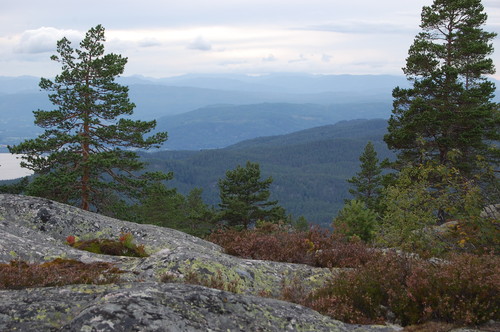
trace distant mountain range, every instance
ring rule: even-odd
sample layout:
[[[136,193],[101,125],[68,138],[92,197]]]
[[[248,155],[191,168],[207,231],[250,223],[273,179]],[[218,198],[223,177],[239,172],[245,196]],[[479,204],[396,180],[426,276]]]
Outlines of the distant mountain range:
[[[158,130],[169,132],[169,140],[164,149],[203,149],[223,147],[242,140],[262,136],[282,134],[348,119],[386,117],[390,115],[391,90],[397,85],[407,84],[403,76],[371,76],[284,74],[273,74],[261,76],[229,75],[189,75],[160,79],[141,77],[120,77],[119,82],[130,87],[130,99],[137,105],[133,118],[147,120],[158,119]],[[32,111],[39,109],[48,110],[52,108],[45,92],[41,92],[38,87],[39,78],[27,76],[17,77],[0,77],[0,152],[2,146],[16,144],[24,139],[36,136],[43,130],[34,126]]]
[[[204,188],[203,198],[208,203],[216,206],[219,202],[217,180],[224,177],[226,171],[249,161],[260,163],[263,178],[272,176],[274,180],[271,190],[273,199],[277,199],[282,206],[295,217],[303,215],[311,222],[328,225],[349,196],[347,179],[353,176],[359,169],[359,157],[369,139],[374,143],[380,159],[393,157],[383,141],[383,136],[386,132],[387,121],[382,119],[346,121],[296,132],[290,134],[252,139],[221,149],[198,151],[166,151],[140,154],[148,162],[151,170],[173,171],[174,179],[168,182],[168,186],[177,188],[181,193],[186,194],[195,187]]]
[[[335,123],[345,119],[368,118],[388,118],[390,113],[390,102],[373,102],[371,103],[351,103],[326,105],[312,104],[301,104],[269,103],[246,105],[231,105],[209,106],[179,115],[169,116],[159,118],[157,124],[157,130],[168,132],[169,138],[163,147],[169,150],[192,150],[222,148],[249,139],[259,137],[285,134],[309,128]]]
[[[159,79],[136,76],[119,78],[119,82],[130,87],[130,99],[137,105],[133,118],[145,120],[158,119],[158,130],[169,132],[169,139],[164,148],[171,150],[186,149],[195,150],[225,147],[243,140],[263,136],[276,135],[357,118],[387,118],[391,115],[392,103],[391,90],[397,86],[408,87],[405,77],[384,75],[318,75],[279,73],[259,76],[250,76],[233,74],[221,75],[187,75]],[[39,135],[43,129],[34,126],[32,111],[39,109],[48,110],[52,108],[45,92],[40,92],[38,86],[39,78],[27,76],[17,77],[0,77],[0,152],[5,151],[5,146],[15,144],[25,139]]]
[[[389,93],[396,86],[406,86],[407,82],[404,76],[388,75],[318,75],[294,73],[275,73],[266,75],[254,76],[235,74],[190,74],[166,78],[153,78],[141,76],[128,76],[117,78],[120,83],[128,86],[143,85],[185,87],[215,90],[268,93],[273,94],[277,93],[286,94],[319,94],[327,92],[355,92],[359,95],[379,95]],[[38,77],[28,76],[10,77],[0,76],[0,93],[34,92],[39,91],[38,84],[40,79]]]

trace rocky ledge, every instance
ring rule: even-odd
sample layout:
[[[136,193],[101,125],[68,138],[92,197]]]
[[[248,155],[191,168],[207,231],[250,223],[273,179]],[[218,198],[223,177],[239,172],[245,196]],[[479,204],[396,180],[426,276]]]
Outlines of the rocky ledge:
[[[217,245],[172,229],[133,223],[110,218],[44,199],[24,196],[0,195],[0,263],[6,263],[14,259],[37,263],[49,261],[58,258],[71,258],[85,263],[108,262],[127,272],[120,275],[120,282],[106,285],[71,285],[59,287],[34,288],[0,291],[0,331],[56,331],[60,330],[75,331],[394,331],[392,327],[350,325],[323,316],[312,310],[295,304],[256,296],[262,293],[277,295],[284,278],[300,278],[306,287],[313,287],[322,283],[332,272],[328,269],[314,268],[304,265],[242,259],[224,254],[222,249]],[[150,256],[145,258],[99,255],[75,249],[65,243],[67,237],[72,234],[82,239],[101,238],[114,238],[129,231],[137,244],[143,244]],[[179,283],[168,283],[164,280],[182,280],[186,274],[192,272],[207,277],[219,274],[238,285],[238,294],[204,287]]]

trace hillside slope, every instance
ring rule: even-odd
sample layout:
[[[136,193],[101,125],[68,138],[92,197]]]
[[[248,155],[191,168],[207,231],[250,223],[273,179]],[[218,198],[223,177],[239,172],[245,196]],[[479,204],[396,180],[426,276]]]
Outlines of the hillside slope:
[[[373,141],[380,159],[392,156],[382,139],[387,127],[387,120],[376,120],[363,120],[345,121],[332,125],[323,126],[286,135],[260,138],[244,142],[222,149],[199,151],[165,151],[144,155],[153,170],[174,171],[174,179],[168,184],[185,194],[191,189],[197,187],[203,188],[205,202],[215,205],[219,203],[217,180],[224,177],[226,171],[249,161],[260,163],[263,178],[271,175],[274,180],[271,190],[273,199],[278,199],[281,205],[295,217],[303,215],[311,222],[328,225],[344,202],[349,197],[346,179],[351,177],[359,170],[359,157],[368,141]]]
[[[286,134],[314,127],[333,124],[342,120],[350,120],[358,118],[388,118],[390,113],[390,104],[386,102],[371,103],[352,103],[325,105],[309,104],[268,103],[245,105],[223,105],[206,107],[178,115],[162,117],[157,122],[157,131],[168,131],[169,139],[163,147],[169,150],[190,150],[223,148],[242,141],[259,137]]]

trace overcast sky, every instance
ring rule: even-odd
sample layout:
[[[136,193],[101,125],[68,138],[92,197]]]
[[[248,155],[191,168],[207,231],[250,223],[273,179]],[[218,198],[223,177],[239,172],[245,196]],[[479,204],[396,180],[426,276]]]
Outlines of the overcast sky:
[[[401,75],[408,49],[419,30],[421,7],[432,4],[432,0],[165,0],[88,0],[84,1],[64,0],[0,0],[0,76],[30,75],[51,77],[59,73],[59,65],[48,58],[55,53],[56,41],[64,36],[73,41],[75,47],[83,34],[91,27],[101,23],[106,29],[106,51],[121,54],[129,59],[124,76],[141,75],[155,77],[164,77],[188,73],[230,73],[261,74],[273,72],[301,72],[321,74],[392,74]],[[482,0],[489,18],[486,30],[500,33],[500,0]],[[496,51],[492,58],[500,69],[500,42],[498,37],[494,43]],[[500,79],[498,72],[495,77]]]

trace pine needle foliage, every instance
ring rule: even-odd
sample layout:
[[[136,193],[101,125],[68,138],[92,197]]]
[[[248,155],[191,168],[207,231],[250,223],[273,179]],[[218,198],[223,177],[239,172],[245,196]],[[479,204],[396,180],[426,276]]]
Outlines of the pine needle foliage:
[[[159,172],[137,175],[145,167],[132,149],[147,149],[160,146],[167,138],[165,131],[144,138],[156,125],[156,121],[134,121],[126,117],[132,115],[135,105],[128,99],[128,88],[115,82],[115,78],[123,73],[127,58],[112,53],[104,54],[105,30],[100,24],[89,30],[76,49],[72,47],[70,41],[64,38],[57,42],[57,54],[50,58],[61,65],[62,72],[53,80],[42,78],[40,82],[40,88],[49,92],[49,98],[55,108],[49,111],[39,110],[34,112],[35,124],[46,131],[35,139],[29,139],[16,146],[9,146],[10,153],[23,154],[21,166],[35,171],[35,178],[27,190],[28,194],[45,197],[65,203],[79,205],[86,210],[99,210],[106,197],[118,192],[121,197],[138,197],[143,189],[149,182],[168,179],[167,175]]]

